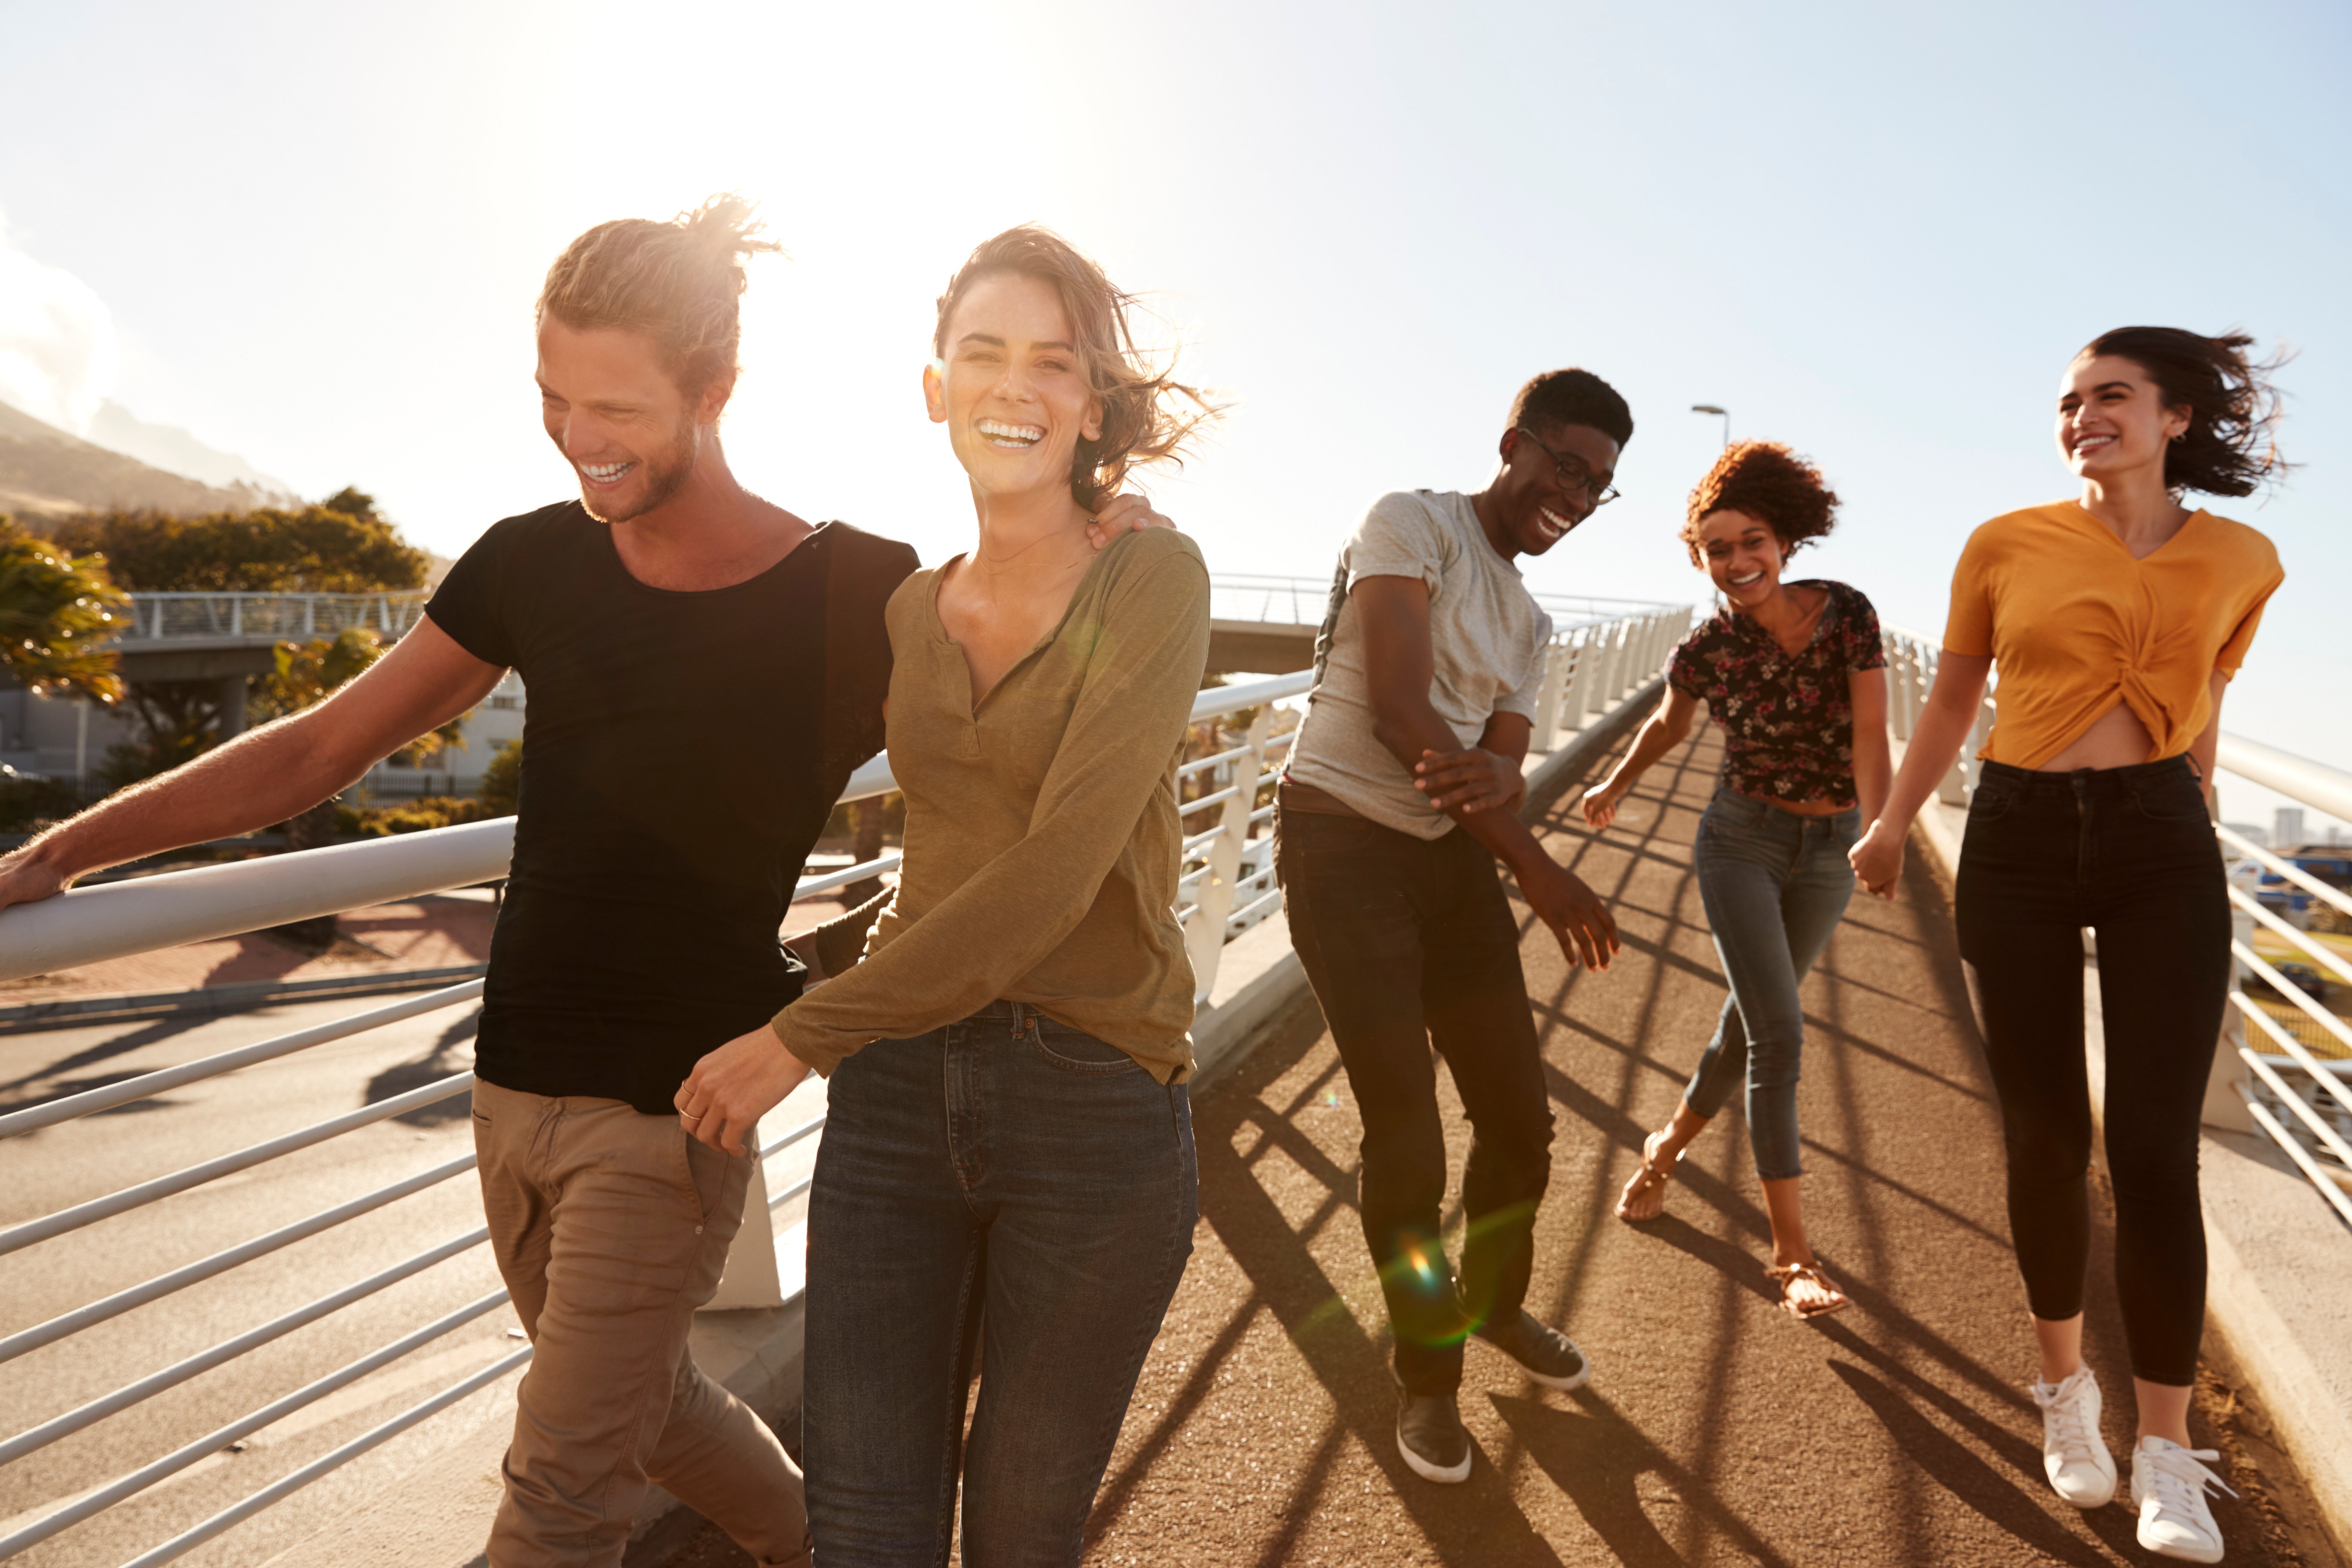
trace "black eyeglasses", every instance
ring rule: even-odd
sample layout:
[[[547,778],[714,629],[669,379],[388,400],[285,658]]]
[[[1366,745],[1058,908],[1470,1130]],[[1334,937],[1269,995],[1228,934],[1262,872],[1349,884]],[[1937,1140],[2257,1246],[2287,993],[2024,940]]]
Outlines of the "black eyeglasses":
[[[1554,460],[1557,477],[1563,489],[1570,491],[1582,491],[1590,495],[1596,509],[1621,498],[1622,492],[1612,485],[1605,485],[1596,489],[1594,478],[1589,468],[1580,458],[1555,451],[1522,426],[1515,428]]]

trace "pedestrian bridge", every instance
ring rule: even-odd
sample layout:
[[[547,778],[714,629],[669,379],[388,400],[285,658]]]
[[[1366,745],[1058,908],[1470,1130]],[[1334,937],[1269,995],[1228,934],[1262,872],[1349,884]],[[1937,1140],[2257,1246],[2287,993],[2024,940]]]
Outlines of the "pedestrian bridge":
[[[1595,1361],[1594,1382],[1574,1396],[1547,1394],[1475,1350],[1462,1405],[1484,1458],[1464,1488],[1427,1487],[1396,1458],[1380,1302],[1353,1213],[1358,1122],[1343,1073],[1290,957],[1268,863],[1269,791],[1307,678],[1297,674],[1203,691],[1181,787],[1189,837],[1181,910],[1202,983],[1202,1219],[1192,1265],[1148,1364],[1092,1525],[1093,1563],[2100,1563],[2136,1560],[2123,1510],[2078,1516],[2042,1488],[2025,1328],[2006,1237],[1998,1135],[1936,858],[1923,843],[1895,903],[1858,899],[1807,991],[1809,1221],[1853,1310],[1802,1326],[1773,1310],[1759,1197],[1736,1115],[1695,1149],[1661,1222],[1634,1231],[1606,1211],[1704,1046],[1723,993],[1691,870],[1691,838],[1720,757],[1707,730],[1654,771],[1605,836],[1570,820],[1576,782],[1622,745],[1688,611],[1645,609],[1564,627],[1544,681],[1530,773],[1546,840],[1615,907],[1627,950],[1605,975],[1571,972],[1532,921],[1522,941],[1559,1129],[1529,1306],[1569,1329]],[[522,1345],[482,1243],[463,1098],[475,982],[353,1012],[347,1001],[182,1032],[150,1023],[45,1052],[42,1035],[0,1039],[0,1558],[46,1565],[468,1563],[483,1537]],[[14,977],[497,878],[511,848],[511,823],[490,823],[110,885],[0,915],[0,977]],[[2221,1506],[2238,1561],[2263,1562],[2340,1521],[2346,1375],[2340,1356],[2302,1376],[2287,1349],[2250,1370],[2248,1352],[2301,1333],[2295,1308],[2222,1278],[2261,1272],[2263,1238],[2217,1230],[2217,1376],[2199,1418],[2252,1504]],[[2352,1030],[2254,982],[2216,1083],[2255,1215],[2313,1281],[2352,1279],[2352,1244],[2336,1215]],[[800,1215],[824,1119],[823,1084],[808,1084],[767,1121],[748,1222],[697,1353],[781,1421],[797,1390]],[[2352,816],[2352,781],[2236,740],[2224,762],[2324,809]],[[1906,733],[1932,670],[1932,647],[1896,635],[1895,728]],[[2093,1287],[2094,1362],[2116,1395],[2127,1384],[2109,1281]],[[649,1512],[634,1563],[667,1561],[693,1521]],[[888,858],[803,883],[811,899],[895,864]],[[2241,917],[2242,970],[2278,975],[2254,947],[2258,907]],[[2340,1332],[2341,1292],[2304,1308]],[[883,763],[860,772],[852,796],[889,787]],[[1457,1165],[1467,1135],[1448,1098]]]

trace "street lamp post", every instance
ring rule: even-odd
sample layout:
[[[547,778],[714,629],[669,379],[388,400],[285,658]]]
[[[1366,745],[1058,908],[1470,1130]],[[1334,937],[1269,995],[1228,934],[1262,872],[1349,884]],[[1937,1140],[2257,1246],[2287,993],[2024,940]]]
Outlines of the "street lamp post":
[[[1727,449],[1730,444],[1728,410],[1717,405],[1702,404],[1692,405],[1691,412],[1721,417],[1723,424],[1723,445]]]

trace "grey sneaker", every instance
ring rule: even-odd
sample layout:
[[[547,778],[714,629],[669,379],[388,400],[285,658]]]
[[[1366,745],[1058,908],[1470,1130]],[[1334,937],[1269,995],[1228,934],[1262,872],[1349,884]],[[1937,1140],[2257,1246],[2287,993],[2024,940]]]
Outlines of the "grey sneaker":
[[[1569,1391],[1583,1386],[1591,1376],[1591,1366],[1580,1351],[1570,1340],[1522,1309],[1514,1321],[1488,1325],[1475,1335],[1509,1356],[1534,1380],[1555,1390]]]
[[[1397,1427],[1399,1451],[1409,1467],[1423,1479],[1443,1485],[1466,1481],[1472,1468],[1473,1452],[1470,1438],[1459,1416],[1454,1394],[1421,1395],[1404,1394]]]

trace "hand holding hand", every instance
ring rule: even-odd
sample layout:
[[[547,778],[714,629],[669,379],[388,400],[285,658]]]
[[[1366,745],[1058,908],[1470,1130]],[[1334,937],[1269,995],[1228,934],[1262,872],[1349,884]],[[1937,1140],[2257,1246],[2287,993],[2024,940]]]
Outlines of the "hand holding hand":
[[[1874,822],[1847,857],[1862,887],[1871,895],[1892,900],[1902,870],[1905,850],[1904,835],[1890,829],[1883,818]]]
[[[1154,527],[1176,528],[1173,521],[1153,510],[1147,498],[1132,493],[1122,493],[1112,498],[1087,522],[1089,543],[1097,552],[1124,531],[1139,531]]]
[[[1613,822],[1624,793],[1623,789],[1611,783],[1604,783],[1587,791],[1581,798],[1582,812],[1589,827],[1596,831],[1606,829]]]
[[[678,1090],[674,1101],[689,1135],[729,1154],[743,1155],[760,1119],[777,1105],[805,1078],[811,1068],[788,1050],[770,1026],[763,1026],[720,1047],[700,1058]]]
[[[1581,879],[1554,864],[1549,873],[1518,879],[1532,908],[1552,931],[1570,965],[1603,972],[1622,945],[1612,918],[1598,895]]]
[[[1446,752],[1425,750],[1415,768],[1415,787],[1429,797],[1431,805],[1440,810],[1475,812],[1516,805],[1525,795],[1525,778],[1517,763],[1510,758],[1476,747]]]

